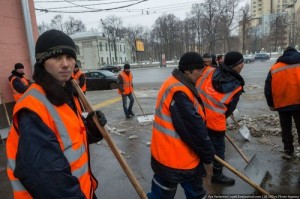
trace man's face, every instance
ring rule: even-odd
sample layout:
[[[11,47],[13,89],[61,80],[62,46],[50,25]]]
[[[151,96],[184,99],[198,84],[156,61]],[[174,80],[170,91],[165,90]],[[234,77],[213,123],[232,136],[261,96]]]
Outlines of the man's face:
[[[16,72],[20,74],[24,74],[24,68],[20,68],[14,71],[16,71]]]
[[[204,60],[205,67],[206,66],[211,66],[212,62],[213,61],[208,60]]]
[[[185,73],[187,77],[192,83],[196,84],[196,83],[198,79],[201,75],[203,71],[203,69],[197,69],[190,71],[186,70]]]
[[[236,71],[238,73],[240,73],[242,70],[244,66],[244,65],[243,61],[242,63],[238,65],[233,68],[232,69]]]
[[[218,63],[223,63],[224,62],[224,58],[223,57],[219,59]]]
[[[124,72],[128,74],[130,73],[130,69],[124,69]]]
[[[75,64],[75,59],[72,57],[68,55],[58,55],[58,56],[50,58],[45,61],[44,66],[47,72],[49,73],[63,85],[65,84],[65,82],[69,80],[73,70],[74,72]]]

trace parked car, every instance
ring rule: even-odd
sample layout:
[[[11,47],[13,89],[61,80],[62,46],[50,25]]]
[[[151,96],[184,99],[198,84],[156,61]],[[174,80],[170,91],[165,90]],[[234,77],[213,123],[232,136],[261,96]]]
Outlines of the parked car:
[[[243,55],[244,61],[246,63],[250,63],[255,61],[255,60],[254,56],[250,55]]]
[[[103,66],[99,69],[102,70],[107,70],[114,73],[117,73],[123,69],[119,66],[109,65],[106,66]]]
[[[84,71],[84,73],[86,77],[86,83],[87,89],[88,91],[93,90],[104,90],[115,89],[118,87],[117,82],[117,76],[116,74],[106,70],[93,70],[91,71]]]
[[[270,60],[270,56],[268,54],[264,53],[259,53],[254,56],[255,60],[262,60],[260,61]]]

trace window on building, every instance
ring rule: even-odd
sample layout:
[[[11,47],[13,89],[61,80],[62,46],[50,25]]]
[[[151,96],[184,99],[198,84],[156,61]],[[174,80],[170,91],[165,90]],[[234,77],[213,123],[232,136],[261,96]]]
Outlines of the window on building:
[[[99,42],[100,51],[102,51],[102,44],[103,43]]]
[[[123,51],[125,54],[125,45],[122,47],[124,47],[124,51]]]
[[[124,63],[122,61],[122,57],[120,57],[120,63]]]
[[[80,54],[80,52],[79,47],[80,46],[76,45],[76,52],[79,56]]]
[[[106,51],[108,51],[108,47],[107,43],[105,43],[105,47]]]
[[[107,62],[105,63],[110,64],[109,59],[107,56]]]
[[[120,52],[122,52],[122,45],[120,45]]]
[[[101,65],[104,65],[104,59],[105,58],[101,57]]]
[[[82,42],[82,47],[84,48],[88,48],[93,47],[92,42],[93,41],[85,41],[87,42]]]
[[[113,44],[111,44],[111,51],[114,51]]]
[[[125,62],[127,62],[126,56],[125,58]]]

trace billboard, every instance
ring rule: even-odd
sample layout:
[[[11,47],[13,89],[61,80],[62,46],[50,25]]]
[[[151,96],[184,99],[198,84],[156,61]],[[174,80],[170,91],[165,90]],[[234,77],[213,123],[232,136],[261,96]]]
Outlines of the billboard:
[[[144,44],[142,40],[138,39],[136,41],[136,51],[139,52],[144,52]]]

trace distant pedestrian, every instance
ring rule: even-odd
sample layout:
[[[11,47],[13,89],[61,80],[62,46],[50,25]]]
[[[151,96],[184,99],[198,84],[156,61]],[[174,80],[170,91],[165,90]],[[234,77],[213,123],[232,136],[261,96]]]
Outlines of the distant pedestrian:
[[[130,65],[125,63],[124,68],[118,77],[118,84],[119,88],[118,89],[118,93],[122,95],[123,108],[126,118],[130,118],[130,117],[135,115],[132,110],[132,108],[134,103],[133,90],[134,92],[133,85],[133,81],[132,83],[133,78],[132,74],[130,70]],[[127,108],[127,98],[129,98],[130,102],[129,101],[129,105]]]
[[[31,82],[30,80],[25,78],[24,75],[25,75],[24,70],[24,65],[21,63],[16,63],[14,67],[14,70],[12,70],[11,75],[8,79],[9,79],[10,84],[13,91],[13,96],[15,101],[17,102],[18,100],[22,95],[28,88],[30,86]]]
[[[84,73],[80,70],[78,62],[77,64],[76,62],[75,66],[72,76],[76,81],[82,90],[84,94],[86,91],[86,78]]]
[[[203,73],[203,74],[198,80],[196,86],[205,108],[206,120],[209,136],[214,146],[217,156],[224,160],[225,158],[225,143],[226,123],[226,119],[235,109],[239,100],[239,98],[243,91],[244,81],[240,73],[244,65],[243,55],[241,53],[234,51],[226,53],[224,63],[217,68],[208,66]],[[214,159],[213,164],[213,174],[210,182],[214,183],[228,185],[235,185],[235,179],[228,177],[223,174],[223,165]]]
[[[267,78],[265,82],[265,96],[270,110],[274,111],[278,111],[279,116],[282,135],[282,140],[284,147],[284,154],[282,157],[286,159],[292,159],[294,152],[294,147],[293,143],[294,141],[292,131],[292,119],[294,119],[295,125],[297,130],[298,138],[298,143],[300,146],[300,53],[296,49],[292,47],[287,47],[282,56],[279,57],[276,62],[271,68],[268,74]]]
[[[178,69],[174,69],[171,76],[163,83],[158,94],[154,119],[152,130],[151,151],[151,165],[154,172],[151,191],[148,195],[148,199],[171,199],[175,197],[178,184],[182,187],[187,198],[201,199],[206,197],[206,192],[203,186],[203,182],[202,178],[206,175],[204,164],[210,164],[214,157],[214,151],[212,143],[208,136],[205,121],[205,115],[201,106],[201,100],[194,85],[204,69],[204,62],[202,58],[198,53],[192,52],[186,52],[180,59]]]

